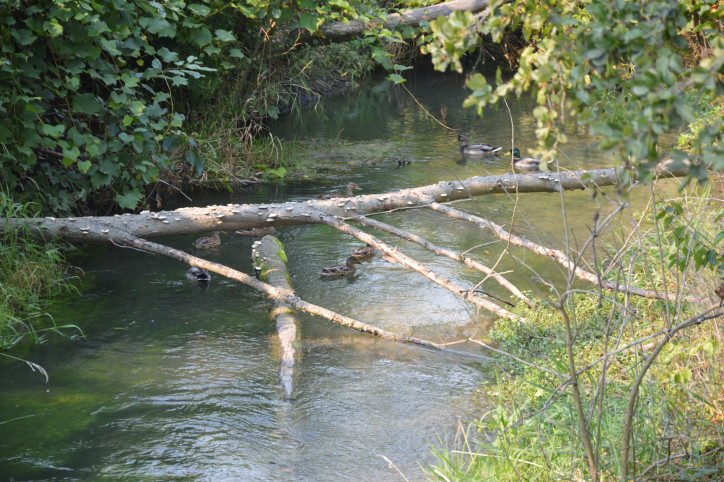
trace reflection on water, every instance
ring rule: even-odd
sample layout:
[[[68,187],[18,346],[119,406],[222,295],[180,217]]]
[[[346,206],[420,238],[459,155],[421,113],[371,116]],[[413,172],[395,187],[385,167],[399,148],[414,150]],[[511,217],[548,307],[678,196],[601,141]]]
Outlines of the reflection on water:
[[[44,366],[52,376],[48,385],[24,366],[0,360],[0,452],[0,473],[6,478],[38,479],[107,477],[266,480],[387,480],[399,477],[378,454],[386,456],[409,478],[421,476],[420,463],[428,459],[427,444],[455,431],[458,418],[473,419],[483,412],[474,394],[485,381],[481,359],[450,357],[380,340],[301,314],[304,357],[293,398],[287,399],[276,378],[274,327],[261,294],[216,275],[206,290],[190,285],[185,278],[186,268],[173,260],[108,246],[78,261],[87,274],[87,286],[80,299],[54,308],[57,323],[76,323],[85,329],[87,340],[54,341],[25,355]],[[332,166],[341,152],[353,152],[363,167],[335,171],[328,182],[274,185],[239,193],[194,194],[194,204],[311,199],[322,192],[341,191],[350,180],[371,193],[508,170],[506,159],[491,157],[461,162],[456,132],[434,123],[404,90],[373,89],[327,100],[302,118],[276,125],[277,133],[290,139],[330,139],[317,159]],[[361,243],[324,225],[280,228],[293,284],[301,298],[382,328],[439,342],[483,331],[492,318],[402,266],[388,264],[378,256],[362,264],[354,278],[323,282],[318,275],[320,267],[341,263]],[[538,290],[532,272],[523,270],[509,255],[499,259],[503,246],[491,235],[434,212],[419,210],[379,215],[380,220],[421,235],[436,244],[466,252],[487,265],[495,265],[523,289]],[[509,146],[512,126],[506,109],[488,109],[481,120],[473,111],[458,109],[465,95],[462,77],[431,74],[408,83],[420,103],[435,115],[447,106],[446,123],[474,140]],[[509,227],[515,205],[515,229],[532,239],[558,245],[562,223],[558,194],[531,194],[518,200],[500,194],[458,204]],[[373,233],[456,283],[470,288],[482,275],[389,234]],[[250,255],[252,239],[226,235],[220,248],[203,256],[252,274]],[[591,139],[572,134],[562,165],[570,169],[602,166]],[[534,124],[528,99],[510,101],[518,147],[524,152],[534,144]],[[587,193],[571,193],[568,214],[575,230],[585,236],[591,201]],[[512,250],[535,270],[555,275],[546,261]],[[189,249],[195,235],[159,240],[180,249]],[[508,295],[488,281],[482,288],[508,300]]]

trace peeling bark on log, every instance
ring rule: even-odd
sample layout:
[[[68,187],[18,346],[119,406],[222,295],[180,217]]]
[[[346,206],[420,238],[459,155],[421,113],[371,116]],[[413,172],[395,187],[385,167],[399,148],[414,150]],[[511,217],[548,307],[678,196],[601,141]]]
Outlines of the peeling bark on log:
[[[489,6],[489,0],[454,0],[445,3],[409,10],[398,14],[394,13],[387,16],[383,27],[391,30],[402,25],[419,26],[421,21],[431,21],[441,16],[447,16],[458,10],[476,13],[481,11]],[[355,20],[351,20],[347,22],[332,22],[319,28],[324,38],[333,41],[345,41],[363,35],[365,31],[372,30],[372,28],[379,25],[380,21],[374,21],[368,24]]]
[[[456,209],[433,202],[429,207],[436,211],[444,213],[457,219],[461,219],[477,225],[482,228],[490,230],[502,240],[523,247],[541,255],[549,257],[573,272],[580,279],[587,281],[611,291],[617,291],[648,298],[657,299],[666,299],[673,302],[678,301],[675,293],[667,296],[657,291],[641,289],[600,279],[596,275],[577,266],[560,250],[548,248],[537,244],[520,236],[509,234],[502,226],[480,217],[465,213]],[[684,301],[696,302],[701,300],[695,297],[683,297]]]
[[[404,335],[390,332],[345,316],[322,307],[307,302],[299,298],[292,292],[272,286],[242,272],[233,269],[221,264],[205,260],[173,248],[136,237],[124,232],[117,232],[112,234],[116,244],[137,249],[143,251],[170,257],[190,265],[202,268],[240,282],[257,290],[265,293],[269,296],[282,301],[302,311],[323,317],[340,325],[396,342],[411,344],[435,350],[451,351],[435,343]]]
[[[273,308],[270,313],[275,319],[279,342],[279,380],[289,397],[293,393],[294,381],[297,365],[301,355],[297,348],[300,343],[300,338],[297,321],[292,314],[291,306],[281,300],[272,297]],[[292,287],[289,281],[285,260],[280,256],[279,252],[284,250],[281,244],[274,236],[266,236],[256,243],[252,252],[252,257],[255,267],[259,272],[261,279],[274,287],[293,293]]]
[[[357,223],[396,235],[402,238],[415,243],[429,250],[438,255],[444,256],[456,261],[460,261],[470,268],[475,269],[484,273],[496,281],[502,286],[507,289],[515,296],[525,302],[529,307],[533,307],[534,303],[529,299],[513,284],[501,275],[479,262],[452,250],[438,246],[428,241],[421,237],[387,224],[363,216],[352,219]]]
[[[405,208],[427,206],[434,202],[441,203],[480,195],[513,192],[555,192],[616,184],[618,179],[614,168],[587,171],[567,172],[562,173],[510,174],[495,176],[475,177],[460,181],[444,181],[437,184],[385,193],[327,200],[249,205],[231,204],[201,208],[183,208],[172,211],[148,212],[110,216],[93,216],[78,218],[60,218],[10,219],[4,229],[16,229],[24,225],[31,234],[37,234],[49,239],[57,237],[73,242],[114,242],[113,233],[124,231],[133,236],[144,238],[156,236],[199,233],[221,230],[233,231],[258,227],[320,223],[319,214],[336,216],[347,218]],[[667,171],[664,165],[658,177],[684,176],[689,170]]]
[[[320,215],[321,222],[353,236],[381,251],[386,255],[427,278],[468,302],[479,308],[488,310],[504,318],[524,322],[529,321],[516,314],[504,309],[492,302],[474,295],[467,290],[447,279],[442,277],[425,266],[372,236],[332,216]]]

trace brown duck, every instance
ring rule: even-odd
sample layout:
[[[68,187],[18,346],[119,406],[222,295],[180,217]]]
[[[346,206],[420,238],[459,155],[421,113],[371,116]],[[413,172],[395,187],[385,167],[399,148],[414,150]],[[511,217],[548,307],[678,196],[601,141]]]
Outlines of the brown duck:
[[[362,190],[359,186],[352,182],[349,182],[346,187],[346,195],[338,193],[334,193],[324,194],[315,199],[322,200],[331,199],[335,198],[352,197],[353,195],[353,190]]]
[[[338,278],[344,276],[351,275],[355,273],[356,269],[354,265],[360,263],[359,259],[353,256],[349,256],[346,261],[346,266],[340,265],[336,265],[324,268],[321,270],[320,274],[322,277],[333,278]]]
[[[362,246],[357,248],[351,255],[357,258],[366,260],[370,259],[376,255],[376,251],[371,245],[367,244],[366,246]]]
[[[205,249],[216,248],[220,246],[221,242],[219,235],[220,232],[226,234],[225,231],[214,231],[210,237],[202,237],[197,239],[193,244],[194,247],[198,249]]]

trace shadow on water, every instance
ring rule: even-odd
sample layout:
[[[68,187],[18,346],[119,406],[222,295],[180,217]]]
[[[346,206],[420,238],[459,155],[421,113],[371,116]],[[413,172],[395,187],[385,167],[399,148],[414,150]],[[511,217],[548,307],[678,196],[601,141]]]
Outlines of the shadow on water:
[[[205,290],[186,281],[185,268],[176,261],[110,246],[78,261],[87,274],[82,297],[53,308],[56,323],[77,323],[87,333],[87,340],[54,340],[27,355],[51,373],[48,385],[24,366],[0,360],[0,472],[6,478],[34,479],[107,477],[266,480],[384,480],[398,477],[378,454],[388,457],[408,478],[420,477],[428,446],[456,429],[458,419],[479,418],[484,408],[476,393],[485,383],[484,362],[395,344],[343,328],[322,319],[300,314],[304,354],[294,396],[288,399],[276,380],[275,333],[263,295],[216,275]],[[297,119],[287,119],[274,127],[278,135],[314,146],[314,139],[326,139],[325,148],[311,154],[333,172],[327,182],[272,185],[240,193],[195,193],[193,204],[306,200],[328,191],[342,192],[350,180],[362,187],[365,194],[507,171],[508,160],[496,157],[461,160],[455,132],[432,121],[402,89],[371,88],[323,102]],[[320,267],[341,263],[361,243],[324,225],[280,228],[293,285],[301,298],[385,329],[438,341],[483,333],[493,319],[404,267],[384,262],[379,255],[361,265],[353,278],[322,282]],[[434,212],[419,210],[381,215],[377,218],[457,251],[466,251],[487,265],[497,264],[515,284],[533,291],[543,289],[508,256],[498,260],[502,247],[491,235]],[[465,94],[462,76],[431,74],[408,83],[422,105],[436,116],[447,107],[446,124],[475,140],[509,146],[510,122],[506,108],[488,109],[481,120],[472,110],[460,110]],[[532,194],[521,198],[516,209],[516,226],[532,239],[550,244],[562,227],[558,195]],[[372,233],[462,286],[471,286],[482,278],[479,274],[386,233]],[[252,239],[225,235],[220,248],[203,255],[252,274],[250,255]],[[499,194],[459,204],[509,226],[515,199]],[[523,152],[534,144],[534,122],[529,99],[511,100],[517,143]],[[564,168],[604,166],[589,137],[572,135]],[[590,208],[590,196],[573,192],[569,217],[579,223],[573,227],[584,235]],[[534,269],[552,275],[558,272],[540,260],[512,250]],[[160,241],[188,251],[194,236],[180,236]],[[487,281],[483,288],[507,300],[508,295]],[[345,167],[351,158],[358,167]]]

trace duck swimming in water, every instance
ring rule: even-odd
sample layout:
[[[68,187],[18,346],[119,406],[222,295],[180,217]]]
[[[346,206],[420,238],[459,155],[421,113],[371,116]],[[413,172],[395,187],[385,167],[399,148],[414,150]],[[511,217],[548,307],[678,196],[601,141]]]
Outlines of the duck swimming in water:
[[[202,237],[197,239],[193,244],[194,247],[198,249],[205,249],[216,248],[220,246],[221,242],[219,237],[219,233],[227,233],[224,231],[214,231],[211,237]]]
[[[514,159],[513,162],[516,169],[528,171],[538,171],[540,168],[541,160],[536,158],[531,157],[527,157],[521,158],[520,151],[518,148],[514,148],[513,150],[508,152],[508,156],[512,153]]]
[[[354,265],[360,263],[359,259],[353,256],[349,256],[346,261],[346,266],[336,265],[324,268],[321,270],[320,274],[322,277],[333,278],[337,278],[342,276],[351,275],[355,273],[356,269]]]
[[[367,245],[356,248],[352,255],[356,258],[365,260],[370,259],[376,255],[376,251],[371,245],[367,244]]]
[[[336,198],[351,197],[353,196],[353,190],[362,190],[359,186],[352,182],[349,182],[346,187],[346,196],[339,193],[330,193],[319,196],[315,199],[324,200]]]
[[[211,277],[208,271],[204,269],[197,267],[192,267],[186,272],[186,276],[191,282],[205,283],[210,281]]]
[[[502,149],[502,147],[497,147],[487,144],[468,144],[468,139],[462,134],[458,134],[458,140],[462,143],[460,147],[460,151],[462,154],[475,155],[487,155],[496,153]]]

